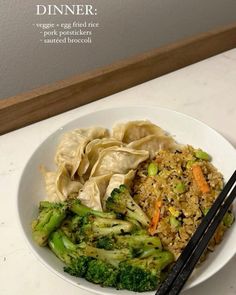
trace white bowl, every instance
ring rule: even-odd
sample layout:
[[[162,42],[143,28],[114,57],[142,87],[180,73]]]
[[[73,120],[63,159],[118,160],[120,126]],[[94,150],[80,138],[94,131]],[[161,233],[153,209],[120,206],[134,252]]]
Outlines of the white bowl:
[[[62,278],[71,283],[84,289],[100,294],[117,294],[130,295],[135,293],[124,290],[118,290],[110,288],[103,288],[97,285],[90,283],[83,279],[73,277],[63,272],[63,264],[48,248],[40,247],[32,240],[31,229],[31,221],[37,216],[39,201],[46,198],[43,180],[39,170],[40,165],[44,165],[49,169],[56,169],[53,161],[56,147],[60,137],[65,132],[77,128],[95,126],[103,126],[109,128],[115,123],[119,121],[127,121],[139,119],[147,119],[158,125],[171,134],[178,142],[199,147],[208,152],[213,157],[213,163],[223,174],[226,182],[235,170],[236,156],[236,151],[232,145],[217,132],[203,123],[195,119],[177,112],[157,107],[138,107],[124,107],[100,110],[80,117],[64,126],[54,133],[49,136],[33,153],[26,165],[20,180],[18,191],[18,206],[19,220],[25,236],[32,251],[45,266]],[[227,232],[222,242],[203,264],[195,270],[184,289],[188,289],[206,280],[218,271],[232,258],[235,253],[236,235],[236,227],[235,223]],[[153,294],[153,292],[145,292],[144,294]]]

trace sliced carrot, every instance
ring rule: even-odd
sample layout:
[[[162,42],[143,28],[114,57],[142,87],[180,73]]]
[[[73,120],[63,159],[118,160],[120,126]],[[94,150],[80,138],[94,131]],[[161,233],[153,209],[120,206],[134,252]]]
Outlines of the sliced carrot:
[[[157,200],[155,203],[155,207],[153,217],[152,217],[150,226],[148,230],[151,235],[154,235],[158,225],[160,218],[160,209],[162,205],[162,201]]]
[[[160,208],[162,205],[162,200],[157,200],[155,206],[156,208]]]
[[[210,188],[205,178],[202,170],[200,166],[198,165],[193,165],[192,168],[192,170],[194,178],[195,179],[198,186],[201,191],[201,192],[206,193],[210,192]]]

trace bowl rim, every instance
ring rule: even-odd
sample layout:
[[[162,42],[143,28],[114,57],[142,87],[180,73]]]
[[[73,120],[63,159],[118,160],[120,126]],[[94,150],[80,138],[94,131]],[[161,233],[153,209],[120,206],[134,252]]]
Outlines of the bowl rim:
[[[219,132],[215,129],[204,122],[196,118],[184,113],[178,111],[152,104],[147,105],[141,104],[134,105],[128,104],[122,106],[106,107],[99,108],[95,110],[86,110],[83,114],[78,113],[77,117],[70,121],[68,121],[61,126],[56,128],[48,135],[40,141],[36,148],[33,149],[31,154],[27,158],[21,171],[21,174],[17,186],[17,200],[15,204],[16,213],[17,217],[17,223],[27,245],[38,261],[54,274],[61,278],[65,281],[75,286],[88,291],[103,295],[106,294],[111,294],[113,293],[108,291],[117,290],[113,288],[103,288],[103,292],[94,288],[91,288],[75,282],[68,277],[64,274],[59,272],[50,265],[36,252],[27,237],[22,220],[20,215],[19,204],[20,200],[19,199],[20,188],[22,183],[24,174],[27,168],[28,164],[33,157],[37,150],[51,137],[58,134],[59,135],[63,129],[80,119],[87,116],[93,115],[99,112],[110,111],[120,109],[134,108],[138,109],[143,108],[154,108],[161,111],[172,113],[185,118],[185,119],[190,120],[203,127],[206,128],[216,136],[220,136],[222,141],[230,147],[235,153],[236,150],[230,141],[229,141]],[[222,262],[217,264],[217,267],[206,275],[201,278],[194,279],[189,285],[188,283],[184,288],[184,290],[188,290],[206,281],[214,275],[224,267],[233,257],[236,253],[236,248],[235,251],[232,251],[230,255],[228,254],[226,258]],[[125,290],[119,290],[119,293],[122,295],[122,291],[128,292],[132,295],[131,291]],[[144,294],[153,294],[153,291],[141,293]],[[96,285],[91,283],[91,286],[98,286]]]

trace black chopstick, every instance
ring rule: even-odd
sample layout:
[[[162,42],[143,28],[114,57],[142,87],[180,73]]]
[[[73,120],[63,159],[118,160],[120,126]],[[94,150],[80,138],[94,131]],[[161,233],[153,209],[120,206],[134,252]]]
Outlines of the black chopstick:
[[[179,294],[179,293],[192,272],[194,268],[201,256],[208,244],[215,232],[218,226],[222,220],[227,211],[229,207],[232,203],[236,195],[236,185],[233,190],[216,216],[210,225],[208,229],[206,234],[203,236],[194,252],[192,254],[188,262],[182,270],[178,277],[172,285],[171,289],[168,293],[168,295],[174,295]]]
[[[234,199],[236,194],[236,188],[232,189],[236,181],[236,170],[216,200],[206,216],[204,217],[202,222],[176,262],[167,278],[160,287],[156,293],[156,295],[178,294],[184,284],[187,279],[191,273],[194,267],[201,255],[195,255],[200,252],[197,247],[200,240],[205,241],[209,236],[209,240],[213,234],[218,225],[222,219],[227,210]],[[181,288],[176,288],[178,289],[177,293],[170,293],[172,289],[174,290],[174,284],[178,285],[177,283],[179,277],[181,278],[183,270],[183,279],[179,279],[183,284],[180,284]],[[215,221],[214,225],[212,225],[208,235],[208,237],[206,232],[204,239],[203,238],[205,232],[211,223]],[[203,252],[209,241],[207,242],[204,242],[202,246],[199,246]],[[222,213],[218,212],[220,206],[222,211]],[[190,261],[193,257],[193,261],[190,265]],[[230,195],[228,197],[229,191],[232,191]],[[224,204],[221,208],[221,205],[225,200]],[[225,202],[226,197],[227,199]]]

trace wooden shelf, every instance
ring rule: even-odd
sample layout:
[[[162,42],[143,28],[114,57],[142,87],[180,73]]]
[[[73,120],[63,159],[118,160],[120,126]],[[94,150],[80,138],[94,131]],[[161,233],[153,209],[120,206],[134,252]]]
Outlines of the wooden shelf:
[[[176,70],[233,48],[236,46],[236,22],[226,27],[220,28],[168,45],[110,65],[88,73],[72,77],[55,83],[51,85],[42,87],[29,92],[12,97],[0,100],[0,134],[2,134],[38,121],[61,113],[107,96]]]

